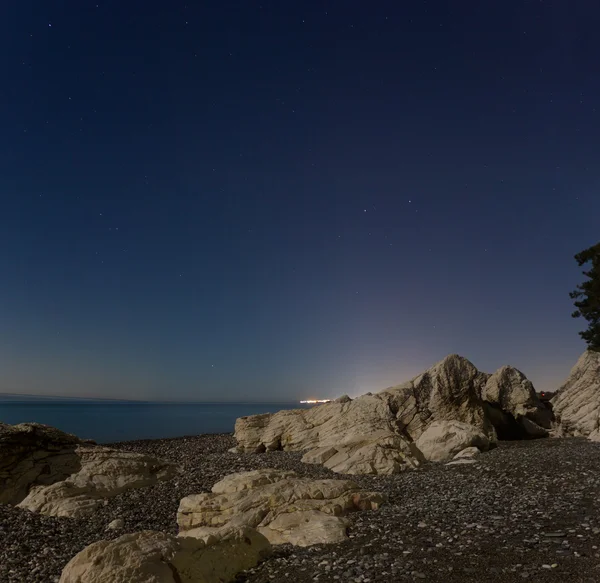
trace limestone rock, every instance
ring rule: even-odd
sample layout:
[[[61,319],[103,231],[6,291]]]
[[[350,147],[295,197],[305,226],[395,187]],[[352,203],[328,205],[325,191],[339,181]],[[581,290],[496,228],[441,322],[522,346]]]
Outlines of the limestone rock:
[[[336,454],[339,452],[335,447],[329,446],[324,446],[326,447],[321,447],[310,450],[304,454],[301,460],[302,462],[310,464],[323,464]]]
[[[278,482],[284,479],[296,477],[296,473],[292,471],[286,471],[270,469],[255,470],[241,473],[230,474],[215,484],[211,489],[214,494],[227,494],[249,490],[262,486]]]
[[[501,439],[548,437],[548,431],[552,426],[552,411],[543,404],[538,397],[531,382],[527,379],[523,373],[513,367],[504,366],[490,376],[485,385],[482,392],[482,398],[489,407],[487,413]]]
[[[238,442],[237,451],[256,452],[281,449],[285,450],[306,451],[303,460],[307,463],[321,463],[326,467],[341,474],[392,474],[417,467],[425,460],[414,442],[434,420],[456,420],[476,426],[491,440],[495,440],[495,431],[485,412],[481,391],[489,375],[479,372],[468,360],[452,354],[421,375],[408,382],[375,394],[367,394],[352,400],[342,399],[316,407],[240,418],[236,421],[235,436]]]
[[[447,466],[466,465],[474,465],[478,463],[476,459],[466,459],[462,458],[464,459],[455,459],[451,461],[446,463]]]
[[[122,530],[124,527],[124,523],[123,519],[116,519],[112,521],[107,525],[107,530]]]
[[[453,460],[466,459],[472,459],[479,456],[481,452],[477,447],[472,446],[464,449],[460,451],[454,456]]]
[[[329,457],[329,451],[325,455],[327,459],[323,462],[324,466],[339,474],[355,475],[362,474],[373,474],[386,475],[398,473],[408,468],[415,468],[425,461],[420,451],[403,436],[384,432],[375,432],[370,435],[361,435],[355,436],[355,440],[346,439],[346,443],[335,447],[335,453]],[[315,449],[304,455],[309,459],[315,455]]]
[[[76,436],[68,434],[51,427],[35,423],[27,423],[16,425],[0,424],[0,503],[9,504],[17,504],[24,499],[32,485],[48,485],[64,479],[81,468],[80,460],[75,450],[81,442]]]
[[[317,510],[309,510],[280,514],[265,526],[257,529],[273,544],[290,544],[303,547],[318,544],[329,544],[342,542],[347,539],[347,528],[351,525],[348,520],[340,517],[329,515]]]
[[[389,474],[398,472],[407,467],[419,466],[419,455],[406,436],[400,435],[397,430],[395,414],[390,408],[386,399],[376,395],[364,395],[351,401],[326,403],[310,409],[292,410],[240,418],[236,421],[235,432],[238,443],[237,451],[256,452],[281,449],[295,451],[310,450],[305,459],[309,463],[321,463],[336,472],[352,474],[367,473]]]
[[[458,421],[476,427],[490,439],[495,439],[495,431],[486,414],[481,394],[489,375],[481,372],[466,358],[456,355],[450,355],[420,375],[405,383],[385,390],[378,395],[388,398],[391,408],[395,411],[399,430],[406,433],[415,441],[434,421]]]
[[[154,485],[160,481],[174,477],[178,470],[171,464],[147,455],[122,451],[99,446],[78,446],[75,451],[80,460],[81,468],[63,480],[47,486],[33,486],[24,500],[19,503],[19,507],[51,516],[63,516],[79,518],[90,514],[102,503],[102,499],[112,497],[126,490]]]
[[[232,529],[221,536],[214,536],[207,540],[189,537],[179,538],[161,532],[145,531],[125,535],[112,541],[100,541],[89,546],[75,556],[64,569],[59,583],[223,583],[233,581],[239,572],[254,567],[271,552],[267,539],[252,528]]]
[[[352,400],[344,398],[309,409],[300,409],[240,418],[236,421],[235,434],[238,445],[235,452],[261,452],[275,450],[304,451],[304,463],[318,463],[340,474],[392,474],[419,467],[427,457],[420,449],[419,444],[426,443],[425,448],[433,445],[419,439],[435,422],[467,424],[475,434],[468,438],[463,430],[457,434],[451,425],[438,425],[434,433],[445,428],[452,432],[443,448],[440,441],[435,447],[437,453],[428,459],[447,459],[446,446],[455,453],[458,446],[467,447],[474,438],[485,450],[497,440],[497,430],[505,437],[546,437],[551,426],[552,414],[537,397],[531,384],[522,373],[511,367],[504,367],[492,375],[480,371],[468,360],[457,355],[450,355],[410,381],[374,394],[369,393]]]
[[[212,492],[189,496],[181,500],[177,515],[181,536],[207,536],[241,526],[253,527],[263,534],[274,544],[291,543],[303,546],[343,540],[346,536],[347,521],[342,517],[353,511],[376,509],[384,502],[384,498],[379,494],[362,490],[353,482],[346,480],[312,480],[298,477],[294,472],[266,469],[230,475],[213,486]]]
[[[0,423],[0,503],[16,504],[20,507],[52,516],[63,516],[80,517],[92,513],[101,503],[103,498],[114,496],[127,489],[148,486],[176,475],[177,469],[170,463],[145,455],[85,444],[75,436],[64,433],[54,428],[38,424],[24,424],[12,426]]]
[[[565,434],[575,436],[589,436],[600,430],[600,352],[587,350],[579,359],[571,371],[568,378],[551,401],[556,418]]]
[[[451,460],[458,453],[466,448],[475,447],[482,451],[488,450],[490,443],[488,438],[479,428],[457,421],[434,421],[428,428],[416,441],[416,445],[428,461],[441,462]]]

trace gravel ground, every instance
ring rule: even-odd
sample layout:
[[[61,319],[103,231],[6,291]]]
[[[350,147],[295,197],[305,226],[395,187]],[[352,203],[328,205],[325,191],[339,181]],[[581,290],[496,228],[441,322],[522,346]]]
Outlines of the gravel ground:
[[[386,493],[390,501],[378,511],[355,514],[348,543],[302,549],[285,545],[276,549],[274,556],[257,568],[240,576],[239,583],[372,582],[418,581],[447,583],[532,581],[547,582],[600,582],[600,445],[579,439],[551,439],[525,442],[504,442],[496,449],[479,457],[476,466],[433,465],[392,477],[352,476],[365,488]],[[276,452],[258,455],[239,455],[226,452],[235,443],[231,435],[209,435],[187,438],[119,443],[112,446],[152,454],[180,463],[185,472],[176,480],[145,489],[127,492],[111,500],[89,520],[48,518],[0,504],[0,582],[57,582],[63,567],[74,554],[94,541],[142,529],[153,529],[176,533],[175,513],[182,496],[209,490],[214,483],[229,473],[265,467],[292,469],[307,477],[337,477],[321,467],[301,464],[299,454]],[[124,531],[106,531],[106,525],[117,517],[125,521]]]

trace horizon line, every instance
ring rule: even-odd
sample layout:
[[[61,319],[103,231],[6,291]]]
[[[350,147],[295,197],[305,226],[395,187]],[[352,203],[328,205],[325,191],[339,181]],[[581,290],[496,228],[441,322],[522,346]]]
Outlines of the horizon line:
[[[186,400],[146,399],[124,398],[98,397],[85,397],[57,395],[45,395],[25,393],[10,393],[0,392],[0,398],[5,397],[29,399],[33,398],[43,400],[68,400],[91,401],[103,401],[119,403],[172,403],[183,404],[187,403],[204,404],[225,404],[229,403],[244,404],[260,404],[269,403],[280,404],[301,403],[300,399],[276,400],[261,400],[257,401],[239,400]]]

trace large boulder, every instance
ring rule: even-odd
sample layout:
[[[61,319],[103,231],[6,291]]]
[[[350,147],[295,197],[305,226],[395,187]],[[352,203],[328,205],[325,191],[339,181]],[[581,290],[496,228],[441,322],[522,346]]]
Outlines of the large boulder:
[[[583,436],[597,438],[600,428],[600,352],[586,350],[579,359],[571,371],[568,378],[551,401],[554,414],[564,435]]]
[[[27,423],[16,425],[0,424],[0,503],[9,504],[16,504],[25,499],[32,485],[48,485],[64,479],[81,469],[80,459],[75,450],[82,443],[80,439],[51,427],[35,423]]]
[[[145,531],[125,535],[112,541],[100,541],[87,547],[73,558],[63,570],[59,583],[225,583],[233,581],[238,573],[253,567],[270,554],[270,545],[266,538],[253,529],[245,527],[201,538],[185,537],[176,537],[161,532]]]
[[[468,448],[475,448],[480,451],[487,451],[490,446],[490,440],[482,431],[471,425],[454,420],[450,421],[434,421],[417,439],[416,445],[428,461],[442,462],[454,459],[457,454]]]
[[[532,384],[523,373],[511,366],[504,366],[490,376],[482,390],[482,397],[487,408],[486,412],[493,424],[500,439],[514,439],[548,437],[548,431],[552,426],[552,411],[541,402]]]
[[[213,533],[220,533],[243,526],[255,528],[273,544],[289,543],[301,546],[339,542],[346,539],[348,522],[344,517],[352,511],[377,509],[385,500],[380,494],[364,491],[356,483],[346,480],[314,480],[298,477],[294,472],[264,469],[230,475],[213,486],[212,492],[193,495],[182,499],[177,514],[180,536],[206,537]]]
[[[175,476],[178,470],[173,464],[150,456],[86,444],[74,436],[51,427],[38,424],[24,424],[12,426],[0,423],[0,503],[7,503],[52,516],[82,517],[90,514],[101,504],[103,499],[114,496],[128,489],[146,487]]]
[[[308,409],[281,411],[274,414],[266,414],[240,418],[236,421],[235,434],[238,444],[238,451],[249,452],[261,452],[273,450],[309,451],[304,460],[310,463],[320,463],[338,473],[353,474],[365,473],[382,474],[397,473],[405,468],[418,466],[422,458],[407,436],[398,432],[395,414],[390,407],[387,399],[377,395],[365,395],[354,400],[328,403]]]
[[[420,375],[405,383],[385,390],[378,394],[387,399],[390,406],[395,413],[399,430],[409,435],[412,440],[416,440],[434,421],[458,421],[476,427],[491,439],[496,439],[494,428],[487,416],[481,394],[489,375],[481,372],[466,358],[456,355],[450,355]]]

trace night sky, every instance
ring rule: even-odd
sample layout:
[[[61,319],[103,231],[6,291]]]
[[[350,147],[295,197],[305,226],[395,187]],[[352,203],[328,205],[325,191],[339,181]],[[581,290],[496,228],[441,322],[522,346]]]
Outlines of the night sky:
[[[576,333],[585,323],[570,318],[572,307],[568,294],[582,278],[572,255],[600,240],[600,5],[552,0],[390,2],[245,0],[204,2],[117,0],[21,0],[0,6],[0,275],[0,392],[161,399],[228,400],[279,400],[361,394],[405,381],[450,353],[462,354],[487,373],[509,363],[524,371],[540,390],[557,388],[585,346]]]

